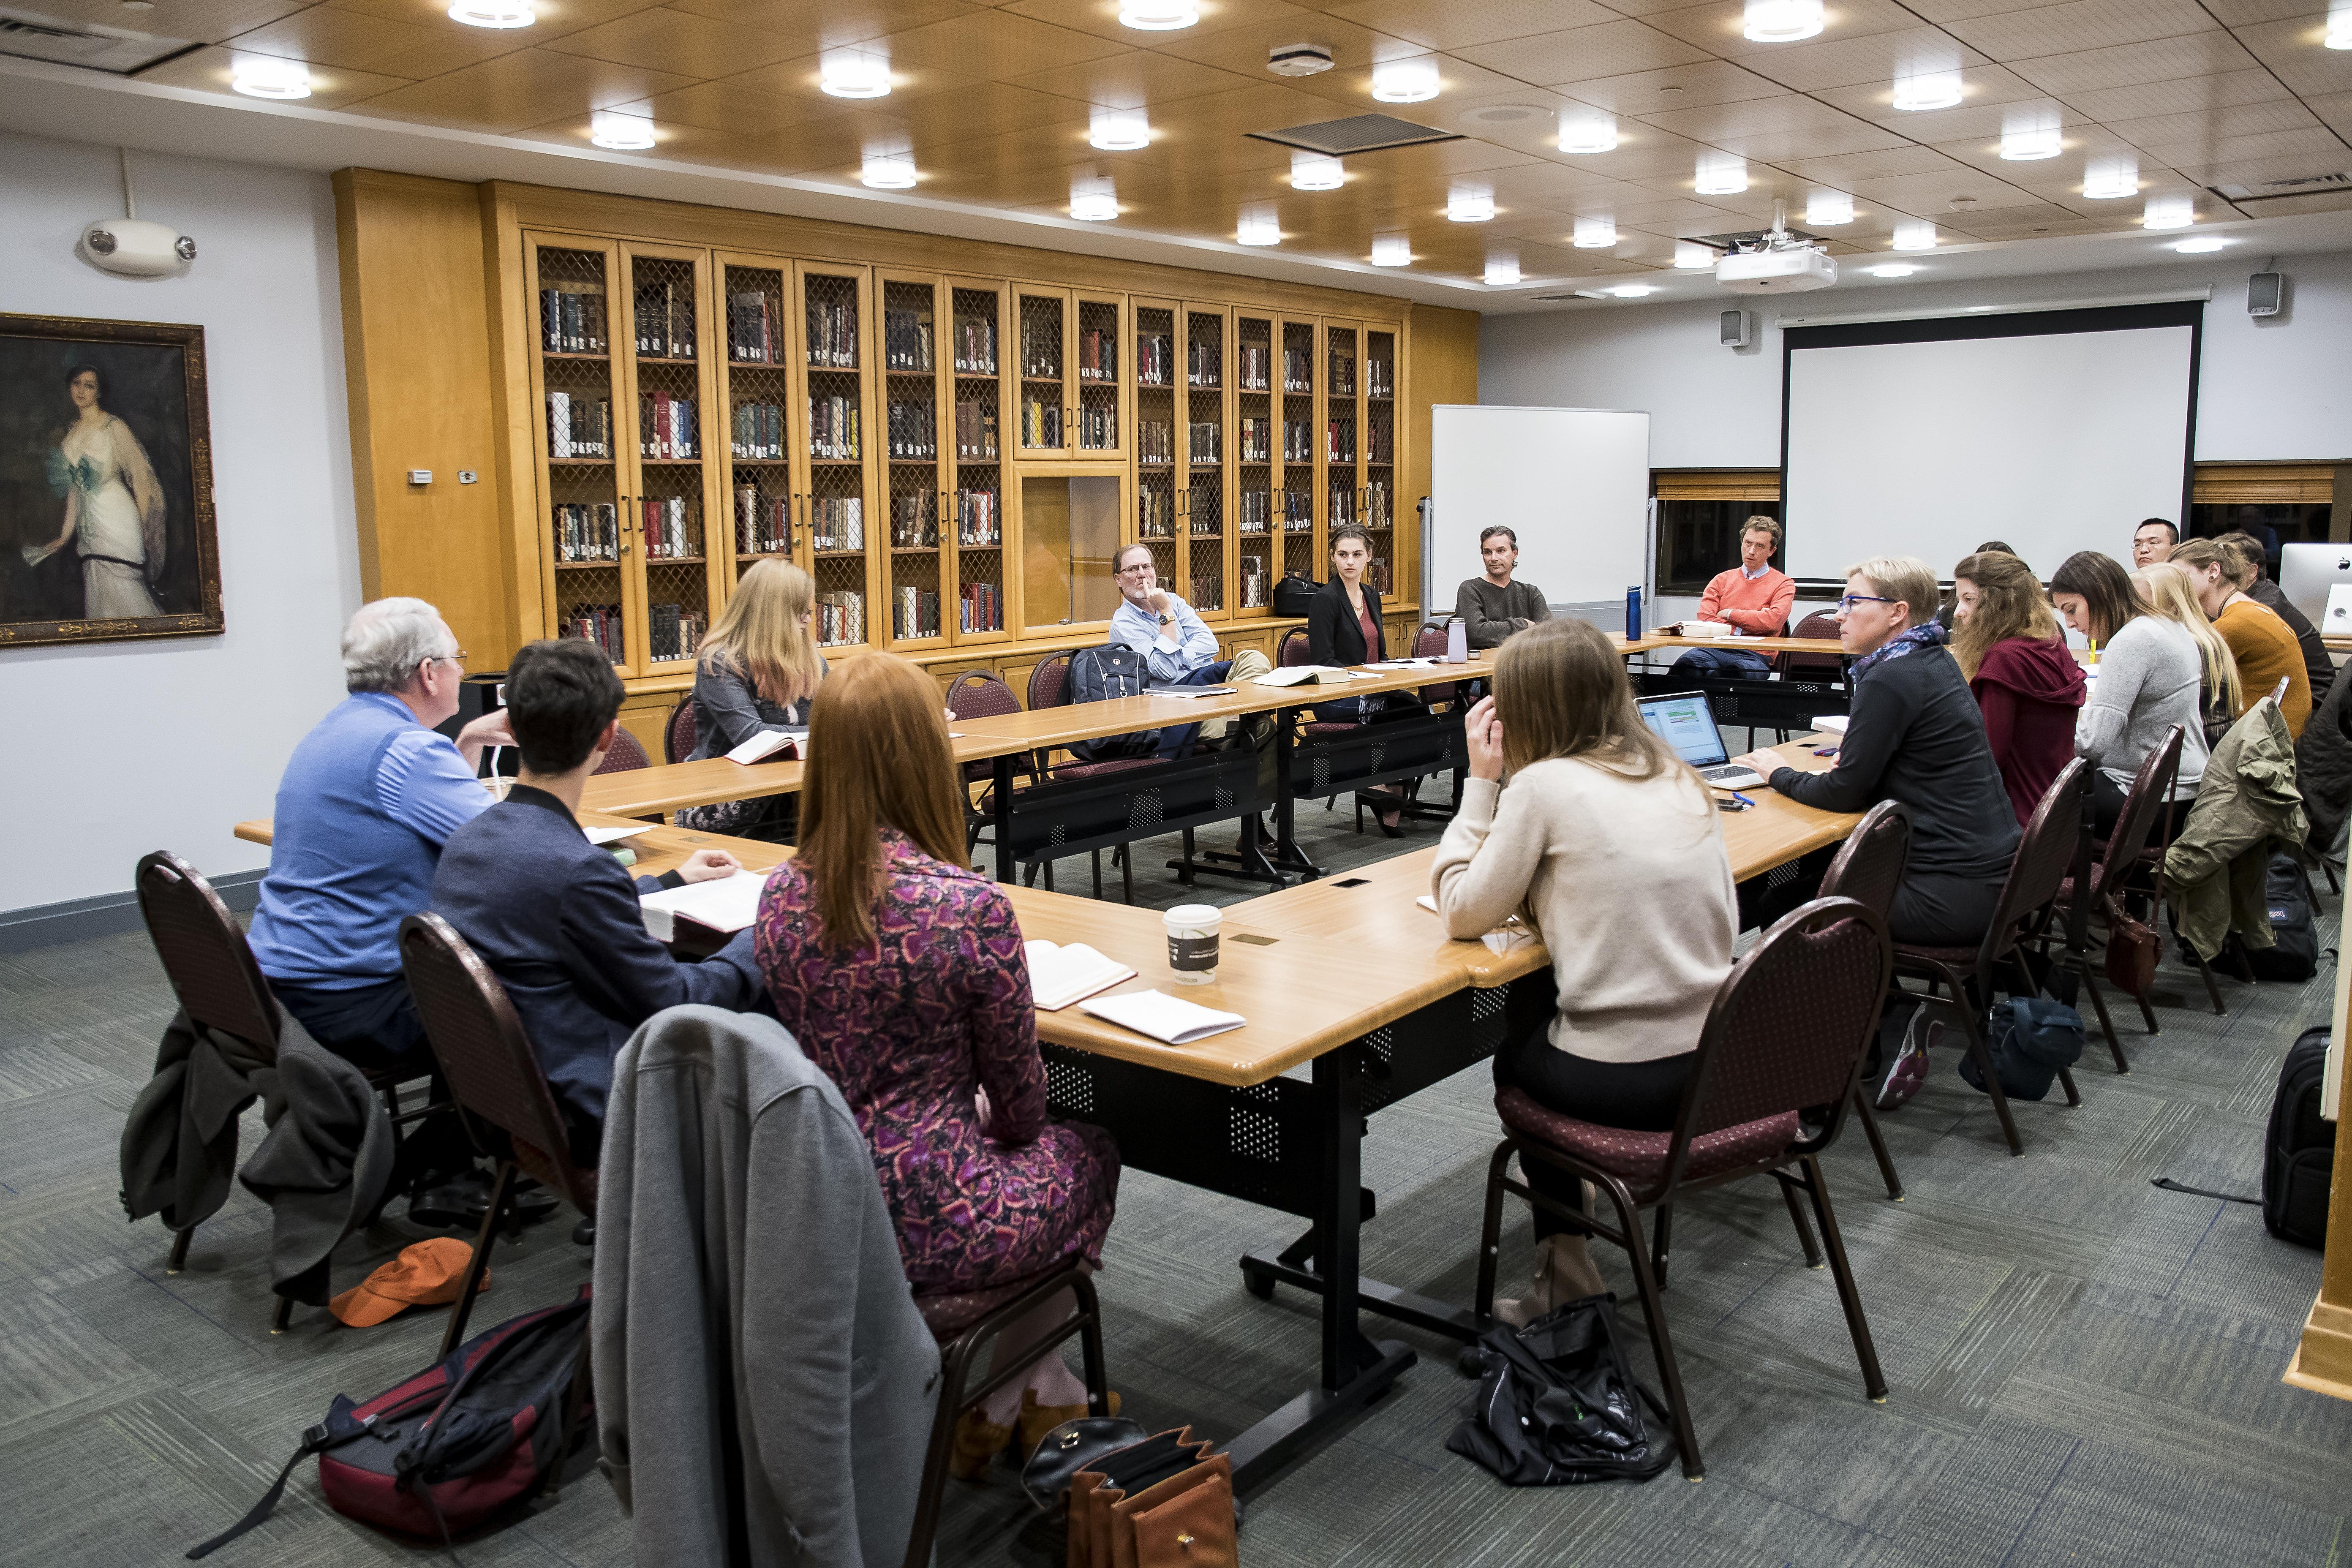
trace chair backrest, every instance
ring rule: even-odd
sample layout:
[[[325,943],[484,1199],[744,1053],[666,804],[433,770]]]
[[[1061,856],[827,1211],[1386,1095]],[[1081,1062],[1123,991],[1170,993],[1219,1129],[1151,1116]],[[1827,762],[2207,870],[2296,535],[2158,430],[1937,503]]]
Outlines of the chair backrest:
[[[622,728],[615,731],[614,744],[593,773],[601,774],[644,769],[651,765],[649,759],[642,745],[627,729]]]
[[[664,734],[666,762],[674,764],[689,757],[697,745],[698,735],[695,703],[690,690],[679,700],[666,721]]]
[[[950,683],[946,695],[946,705],[959,721],[1021,712],[1020,702],[1003,678],[991,670],[972,670],[961,673]]]
[[[2182,725],[2168,726],[2165,739],[2147,755],[2126,795],[2101,860],[2101,887],[2112,897],[2121,886],[2121,879],[2140,858],[2162,816],[2173,786],[2186,735]]]
[[[1416,658],[1442,658],[1447,650],[1448,633],[1446,625],[1440,620],[1423,623],[1415,635],[1410,656]],[[1453,700],[1458,693],[1460,683],[1449,681],[1419,689],[1419,694],[1424,702],[1433,707]]]
[[[1801,675],[1817,677],[1825,674],[1834,677],[1843,670],[1842,658],[1832,653],[1790,652],[1782,656],[1782,672],[1792,677]],[[1834,613],[1818,611],[1804,616],[1787,635],[1798,638],[1838,638],[1842,633]]]
[[[1028,683],[1027,708],[1034,710],[1069,705],[1069,668],[1073,655],[1069,649],[1045,656],[1033,669]]]
[[[1702,1034],[1670,1157],[1669,1178],[1679,1179],[1688,1142],[1711,1132],[1791,1111],[1833,1107],[1829,1131],[1813,1146],[1825,1146],[1842,1121],[1858,1063],[1879,1026],[1880,1010],[1892,971],[1892,945],[1883,916],[1851,898],[1813,900],[1781,919],[1738,962],[1716,996]]]
[[[157,851],[139,860],[133,883],[143,921],[180,1005],[194,1023],[275,1053],[282,1017],[241,929],[211,884],[190,864],[169,851]]]
[[[1907,806],[1893,800],[1881,801],[1865,813],[1823,874],[1816,897],[1850,897],[1885,919],[1890,914],[1892,903],[1906,867],[1911,833]]]
[[[1276,666],[1285,668],[1301,666],[1311,662],[1309,658],[1310,637],[1306,628],[1294,626],[1285,632],[1277,646]]]
[[[459,1109],[506,1133],[515,1145],[517,1163],[543,1181],[558,1186],[585,1213],[593,1213],[595,1172],[572,1163],[568,1130],[540,1064],[501,983],[443,917],[426,912],[407,916],[399,929],[399,946],[408,986],[432,1049]]]
[[[2045,793],[2026,824],[1991,922],[1979,950],[1979,973],[1984,975],[2038,926],[2074,866],[2080,847],[2084,794],[2089,762],[2078,757],[2068,763]]]

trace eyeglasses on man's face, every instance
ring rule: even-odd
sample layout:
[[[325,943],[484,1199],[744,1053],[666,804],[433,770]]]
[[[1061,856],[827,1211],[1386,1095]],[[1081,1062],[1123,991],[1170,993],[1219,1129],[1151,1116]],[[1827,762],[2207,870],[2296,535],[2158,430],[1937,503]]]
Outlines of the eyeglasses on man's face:
[[[1118,574],[1122,575],[1139,574],[1152,570],[1152,564],[1148,562],[1132,563],[1118,569]]]

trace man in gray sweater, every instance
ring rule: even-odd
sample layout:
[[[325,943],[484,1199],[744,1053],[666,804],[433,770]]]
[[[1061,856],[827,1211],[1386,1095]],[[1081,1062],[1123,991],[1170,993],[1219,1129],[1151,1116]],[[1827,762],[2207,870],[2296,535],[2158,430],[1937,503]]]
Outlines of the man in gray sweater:
[[[1502,524],[1482,530],[1479,545],[1486,575],[1463,582],[1458,589],[1454,614],[1466,623],[1468,646],[1475,650],[1496,647],[1514,632],[1551,617],[1544,595],[1533,585],[1512,580],[1518,554],[1515,531]]]

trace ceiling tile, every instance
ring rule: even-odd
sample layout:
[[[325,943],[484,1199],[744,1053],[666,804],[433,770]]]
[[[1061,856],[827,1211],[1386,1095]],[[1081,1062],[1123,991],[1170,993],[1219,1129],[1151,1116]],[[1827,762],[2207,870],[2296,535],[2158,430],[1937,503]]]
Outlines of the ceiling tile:
[[[2066,97],[2087,91],[2176,79],[2255,67],[2254,58],[2229,33],[2217,30],[2149,42],[2063,54],[2054,53],[2011,63],[2015,73],[2050,94]]]
[[[247,59],[283,59],[226,47],[205,47],[139,73],[140,81],[214,92],[228,93],[237,63]],[[310,72],[311,97],[302,101],[310,107],[326,109],[348,107],[409,85],[399,78],[336,67],[313,65]]]
[[[1773,66],[1784,56],[1831,48],[1867,35],[1916,30],[1918,16],[1894,0],[1841,0],[1825,11],[1823,31],[1817,40],[1796,44],[1750,41],[1743,36],[1745,0],[1712,0],[1707,4],[1644,15],[1643,22],[1717,55],[1733,59],[1776,79],[1785,79]]]
[[[1856,182],[1919,174],[1953,169],[1955,161],[1927,146],[1907,145],[1835,157],[1784,161],[1781,167],[1801,178],[1850,193]]]
[[[656,147],[646,156],[694,160],[701,152],[728,145],[737,138],[726,132],[682,123],[656,123]],[[587,113],[562,116],[546,124],[508,132],[520,140],[541,142],[576,150],[590,149],[592,123]]]
[[[2021,207],[2007,207],[1952,216],[1954,230],[1980,241],[2028,240],[2063,235],[2095,233],[2119,226],[2108,220],[2084,216],[2057,205],[2043,205]]]
[[[803,40],[766,32],[734,22],[721,21],[663,7],[644,11],[548,42],[551,50],[707,79],[731,76],[803,53]]]
[[[1591,0],[1458,0],[1443,6],[1433,6],[1422,0],[1348,0],[1328,8],[1328,15],[1433,49],[1446,50],[1618,20],[1620,14]]]
[[[1997,60],[2010,62],[2043,56],[2138,43],[2215,30],[2216,23],[2196,0],[2069,0],[2065,3],[1946,23],[1950,34]]]
[[[1571,99],[1624,115],[1636,116],[1773,96],[1783,90],[1778,84],[1740,67],[1720,60],[1704,60],[1683,66],[1561,84],[1554,89]]]
[[[974,85],[974,79],[955,71],[920,67],[892,53],[889,59],[892,91],[880,100],[846,100],[824,94],[822,89],[824,53],[811,53],[733,74],[721,79],[732,85],[778,95],[800,98],[843,112],[860,106],[878,106],[878,112],[892,112],[926,97],[963,89]],[[887,40],[859,45],[860,49],[876,49]]]
[[[2001,181],[1956,162],[1950,168],[1937,173],[1854,183],[1853,193],[1857,197],[1900,213],[1940,222],[1951,216],[1949,204],[1957,198],[1973,197],[1979,207],[2032,205],[2030,196]]]
[[[2204,0],[2205,5],[2223,26],[2235,28],[2324,14],[2325,5],[2315,5],[2314,0]]]
[[[1825,103],[1871,121],[1915,141],[1944,140],[1945,132],[1934,129],[1932,122],[1941,115],[1971,116],[1985,109],[2044,98],[2046,94],[2002,66],[1981,65],[1961,68],[1962,102],[1950,110],[1906,110],[1894,108],[1894,79],[1890,77],[1862,85],[1817,89],[1812,94]]]
[[[2333,131],[2316,124],[2307,129],[2168,143],[2147,148],[2149,154],[2201,183],[2210,183],[2202,171],[2224,164],[2233,165],[2251,162],[2299,166],[2301,173],[2313,174],[2352,170],[2352,152]]]
[[[1935,144],[1974,138],[1996,145],[2003,132],[2014,123],[2037,124],[2053,120],[2063,128],[2088,123],[2091,117],[2066,108],[2063,103],[2046,96],[2030,92],[2013,100],[1989,99],[1967,102],[1954,109],[1905,113],[1888,111],[1872,122],[1921,143]]]
[[[2195,111],[2288,98],[2288,90],[2267,70],[2257,68],[2225,71],[2211,75],[2066,94],[2063,101],[2094,119],[2109,123],[2131,119]]]
[[[537,20],[521,43],[541,48],[553,39],[652,7],[656,0],[533,0]],[[465,38],[478,38],[483,31],[446,16],[446,0],[436,5],[433,0],[326,0],[332,8],[382,16]]]
[[[515,131],[591,110],[635,101],[690,84],[689,78],[532,47],[393,90],[369,100],[366,112],[494,132]]]
[[[730,82],[704,82],[618,107],[645,114],[660,123],[688,125],[726,132],[734,137],[762,134],[825,117],[835,111],[818,101],[762,92]]]
[[[1418,47],[1400,43],[1388,46],[1380,57],[1384,62],[1410,52],[1438,63],[1441,90],[1438,99],[1403,105],[1385,103],[1373,97],[1374,68],[1369,64],[1350,68],[1344,63],[1333,70],[1297,80],[1297,89],[1349,106],[1352,112],[1385,112],[1426,121],[1445,115],[1449,102],[1473,99],[1488,100],[1522,91],[1529,85],[1524,79],[1492,70],[1451,54],[1419,54]]]
[[[1907,7],[1927,22],[1940,26],[1951,22],[2015,12],[2029,8],[2029,0],[1906,0]]]
[[[669,0],[669,8],[723,21],[736,22],[803,40],[803,51],[846,45],[984,11],[988,8],[964,0]]]
[[[236,36],[236,48],[323,65],[354,68],[394,78],[420,80],[528,46],[514,31],[469,28],[462,34],[327,5],[316,6]]]
[[[124,12],[119,0],[32,0],[19,12],[61,21],[181,40],[222,42],[299,11],[307,0],[175,0],[171,10],[147,13],[143,19]],[[142,80],[150,79],[152,72],[141,72]]]
[[[1189,98],[1255,87],[1262,82],[1278,84],[1281,79],[1263,75],[1256,79],[1146,49],[1131,49],[1127,52],[1007,79],[1013,85],[1087,102],[1119,107],[1143,107]]]
[[[2281,99],[2265,102],[2145,118],[2109,121],[2106,128],[2124,140],[2141,148],[2313,128],[2318,121],[2310,110],[2294,99]]]
[[[1234,29],[1255,26],[1300,27],[1321,20],[1315,9],[1286,4],[1281,0],[1202,0],[1198,8],[1200,21],[1179,33],[1130,28],[1118,22],[1119,0],[1013,0],[1002,7],[1002,14],[1021,16],[1105,38],[1128,47],[1157,47],[1176,37],[1195,39]]]
[[[1985,56],[1958,46],[1948,36],[1933,28],[1913,28],[1781,46],[1769,55],[1749,57],[1740,62],[1749,69],[1796,90],[1812,91],[1843,87],[1868,86],[1888,90],[1897,74],[1924,66],[1950,68],[1988,64]]]
[[[1468,60],[1529,83],[1550,85],[1653,70],[1703,61],[1709,58],[1705,50],[1631,19],[1527,37],[1504,44],[1472,47],[1456,52]]]
[[[1619,124],[1620,146],[1608,153],[1591,154],[1552,153],[1553,160],[1587,174],[1624,181],[1677,177],[1688,182],[1700,153],[1706,150],[1702,144],[1643,121],[1627,120]]]
[[[1671,112],[1648,118],[1646,123],[1756,161],[1779,162],[1806,157],[1836,155],[1898,145],[1905,140],[1887,131],[1809,98],[1793,95]]]
[[[2326,17],[2315,16],[2239,29],[2238,39],[2263,64],[2275,72],[2286,86],[2301,95],[2318,95],[2352,89],[2352,50],[2333,50],[2321,46],[2327,26]]]

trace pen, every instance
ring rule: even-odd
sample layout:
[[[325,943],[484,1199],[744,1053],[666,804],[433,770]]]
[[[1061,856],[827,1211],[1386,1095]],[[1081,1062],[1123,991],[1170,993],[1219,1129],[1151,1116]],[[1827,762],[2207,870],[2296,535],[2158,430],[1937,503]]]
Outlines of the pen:
[[[1729,797],[1738,804],[1739,809],[1750,809],[1757,804],[1750,798],[1737,791],[1732,791]]]

